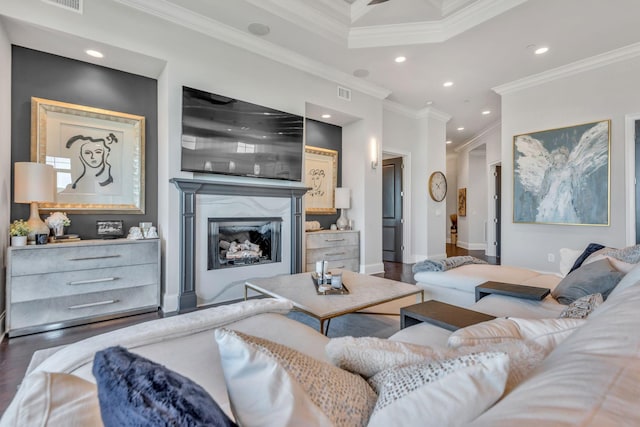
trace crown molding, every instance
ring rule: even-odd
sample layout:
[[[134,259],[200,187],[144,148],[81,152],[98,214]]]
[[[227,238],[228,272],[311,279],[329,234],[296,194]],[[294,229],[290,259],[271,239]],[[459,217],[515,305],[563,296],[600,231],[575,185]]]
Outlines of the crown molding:
[[[364,16],[368,13],[374,9],[368,6],[369,0],[357,0],[351,4],[350,9],[350,17],[351,23],[353,23]]]
[[[399,114],[412,119],[433,118],[447,123],[452,117],[451,115],[442,111],[432,107],[428,107],[418,110],[406,106],[397,102],[389,100],[383,100],[383,109],[389,111]]]
[[[351,48],[360,48],[405,45],[414,44],[437,43],[445,41],[495,17],[529,0],[479,0],[440,20],[400,24],[359,27],[351,28],[347,45]]]
[[[378,99],[384,99],[390,95],[391,91],[385,88],[355,77],[294,52],[286,49],[217,21],[191,11],[163,0],[114,0],[117,2],[161,19],[200,33],[272,60],[303,71],[315,76],[340,84]]]
[[[640,42],[584,59],[559,67],[492,88],[492,90],[500,95],[504,95],[516,92],[556,80],[599,68],[605,66],[624,61],[640,56]]]
[[[348,36],[349,28],[347,24],[339,21],[328,16],[317,9],[309,6],[297,0],[244,0],[248,3],[297,25],[301,25],[306,29],[343,46]]]
[[[477,134],[475,135],[469,140],[465,142],[461,145],[452,150],[458,153],[464,150],[475,148],[478,144],[479,140],[487,134],[495,130],[496,128],[501,126],[501,120],[497,120],[497,121],[489,125],[482,130]]]
[[[418,111],[418,118],[432,118],[446,123],[453,117],[447,113],[432,107],[427,107]]]

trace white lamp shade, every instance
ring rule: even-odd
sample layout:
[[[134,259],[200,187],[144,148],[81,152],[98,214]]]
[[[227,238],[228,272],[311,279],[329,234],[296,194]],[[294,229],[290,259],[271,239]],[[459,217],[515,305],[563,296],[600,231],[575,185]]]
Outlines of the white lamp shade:
[[[350,188],[335,188],[335,208],[340,209],[350,209]]]
[[[51,202],[55,201],[55,173],[54,168],[50,165],[40,163],[26,162],[16,162],[14,173],[14,202],[19,203],[44,202]]]

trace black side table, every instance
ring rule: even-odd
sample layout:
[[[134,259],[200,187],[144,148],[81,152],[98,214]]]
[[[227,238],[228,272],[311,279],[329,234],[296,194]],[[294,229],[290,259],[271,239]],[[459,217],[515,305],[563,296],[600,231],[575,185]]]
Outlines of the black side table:
[[[475,287],[475,298],[476,302],[485,296],[492,294],[495,294],[533,300],[542,300],[550,293],[550,289],[545,288],[498,282],[489,281]]]
[[[401,308],[401,329],[423,322],[427,322],[451,331],[455,330],[478,323],[495,319],[493,316],[449,304],[434,300],[430,300],[425,302]]]

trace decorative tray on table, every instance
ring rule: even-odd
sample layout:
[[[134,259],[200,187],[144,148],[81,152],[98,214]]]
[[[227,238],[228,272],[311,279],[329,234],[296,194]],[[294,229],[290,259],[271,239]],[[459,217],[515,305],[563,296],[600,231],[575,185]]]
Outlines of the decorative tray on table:
[[[330,283],[330,278],[328,279],[329,283],[324,285],[320,285],[320,277],[316,272],[312,272],[311,275],[312,281],[316,289],[317,295],[342,295],[349,294],[349,291],[343,282],[341,288],[333,288]],[[323,286],[328,287],[323,291]]]

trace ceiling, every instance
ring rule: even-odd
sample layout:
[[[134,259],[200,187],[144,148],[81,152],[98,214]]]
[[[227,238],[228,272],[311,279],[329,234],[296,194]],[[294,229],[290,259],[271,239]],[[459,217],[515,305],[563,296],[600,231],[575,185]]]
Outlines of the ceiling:
[[[640,15],[640,0],[392,0],[370,7],[367,0],[115,0],[119,3],[147,12],[155,18],[179,13],[182,22],[192,19],[228,31],[254,38],[253,44],[268,56],[270,52],[289,53],[297,58],[305,58],[333,72],[332,76],[344,77],[344,86],[373,88],[389,100],[416,112],[428,107],[452,116],[447,125],[447,139],[452,141],[450,148],[460,146],[500,120],[500,98],[492,88],[587,58],[640,42],[637,20]],[[269,26],[268,34],[259,36],[250,33],[248,27],[255,23]],[[550,51],[541,55],[534,54],[535,48],[548,46]],[[407,58],[402,64],[394,61],[399,55]],[[11,25],[10,36],[15,37],[16,27]],[[321,108],[316,106],[313,114],[322,114]],[[449,87],[442,86],[447,80],[454,83]]]

